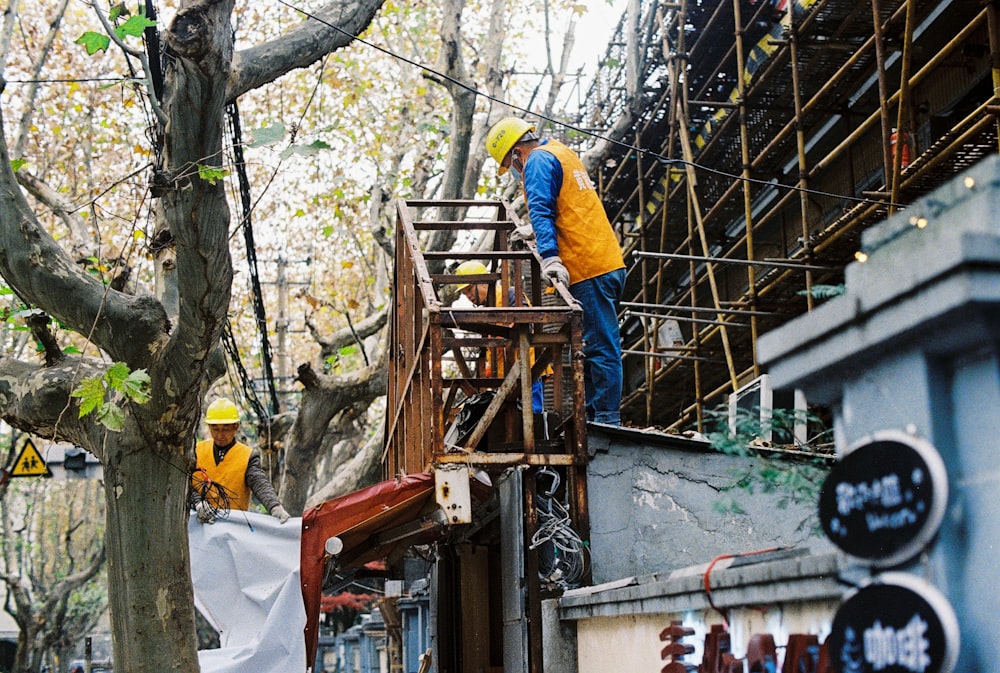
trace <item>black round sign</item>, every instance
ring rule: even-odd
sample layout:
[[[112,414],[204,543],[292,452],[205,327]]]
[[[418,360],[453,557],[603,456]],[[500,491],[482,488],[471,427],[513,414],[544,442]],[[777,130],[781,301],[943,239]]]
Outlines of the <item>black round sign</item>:
[[[914,576],[902,573],[888,573],[850,596],[837,611],[826,644],[832,667],[838,673],[952,673],[958,658],[959,646],[959,626],[953,610],[947,600],[931,585]]]
[[[833,468],[824,483],[819,498],[819,516],[826,536],[843,551],[872,566],[889,567],[911,559],[930,543],[940,526],[947,500],[947,474],[939,454],[929,442],[903,432],[889,430],[876,433],[851,447]]]

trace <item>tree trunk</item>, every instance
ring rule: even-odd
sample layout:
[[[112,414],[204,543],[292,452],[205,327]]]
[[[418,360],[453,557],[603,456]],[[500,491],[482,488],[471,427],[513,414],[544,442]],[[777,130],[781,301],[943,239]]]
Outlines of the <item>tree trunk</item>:
[[[110,560],[108,574],[110,610],[114,637],[114,664],[116,670],[138,673],[192,672],[199,670],[187,530],[186,495],[190,479],[184,465],[185,446],[147,446],[139,433],[122,433],[109,451],[105,465],[107,516],[107,543]]]

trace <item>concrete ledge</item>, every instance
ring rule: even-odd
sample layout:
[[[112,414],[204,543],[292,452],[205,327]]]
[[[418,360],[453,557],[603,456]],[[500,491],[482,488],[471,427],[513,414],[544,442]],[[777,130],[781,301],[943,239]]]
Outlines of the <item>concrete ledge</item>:
[[[767,604],[835,599],[840,600],[848,588],[837,580],[848,567],[845,557],[837,552],[817,555],[802,555],[770,561],[725,567],[720,563],[713,567],[710,576],[711,598],[716,607],[725,608]],[[596,617],[668,613],[710,609],[711,605],[704,589],[704,574],[709,564],[672,572],[665,576],[656,575],[628,579],[595,587],[586,587],[566,592],[557,602],[560,620],[578,620]]]

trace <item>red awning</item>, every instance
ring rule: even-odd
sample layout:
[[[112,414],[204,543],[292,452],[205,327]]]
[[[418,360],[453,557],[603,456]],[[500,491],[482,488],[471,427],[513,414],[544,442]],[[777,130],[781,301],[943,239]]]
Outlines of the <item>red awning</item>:
[[[307,662],[314,662],[318,641],[318,626],[324,574],[328,560],[336,563],[338,572],[350,570],[376,559],[386,558],[399,548],[429,542],[440,537],[444,529],[443,519],[433,516],[441,511],[434,498],[435,482],[433,474],[423,473],[383,482],[322,503],[303,513],[300,559],[301,586],[307,618],[305,631]],[[337,536],[344,545],[334,560],[325,551],[326,540]]]

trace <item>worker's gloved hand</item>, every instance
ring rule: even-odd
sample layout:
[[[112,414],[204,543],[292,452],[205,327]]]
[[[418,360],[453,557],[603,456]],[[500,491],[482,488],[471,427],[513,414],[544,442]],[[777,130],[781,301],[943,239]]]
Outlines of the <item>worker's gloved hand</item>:
[[[290,516],[283,506],[279,504],[270,510],[270,515],[278,519],[280,524],[285,524],[289,520]]]
[[[535,240],[534,230],[529,223],[514,228],[508,236],[508,242],[511,248],[516,250],[525,248],[527,242],[531,242]]]
[[[542,259],[541,267],[542,275],[550,285],[555,285],[555,281],[560,281],[568,290],[570,283],[569,274],[560,257],[558,255]]]
[[[197,518],[200,523],[205,524],[213,524],[215,520],[215,515],[211,506],[205,500],[197,503],[196,508]]]

